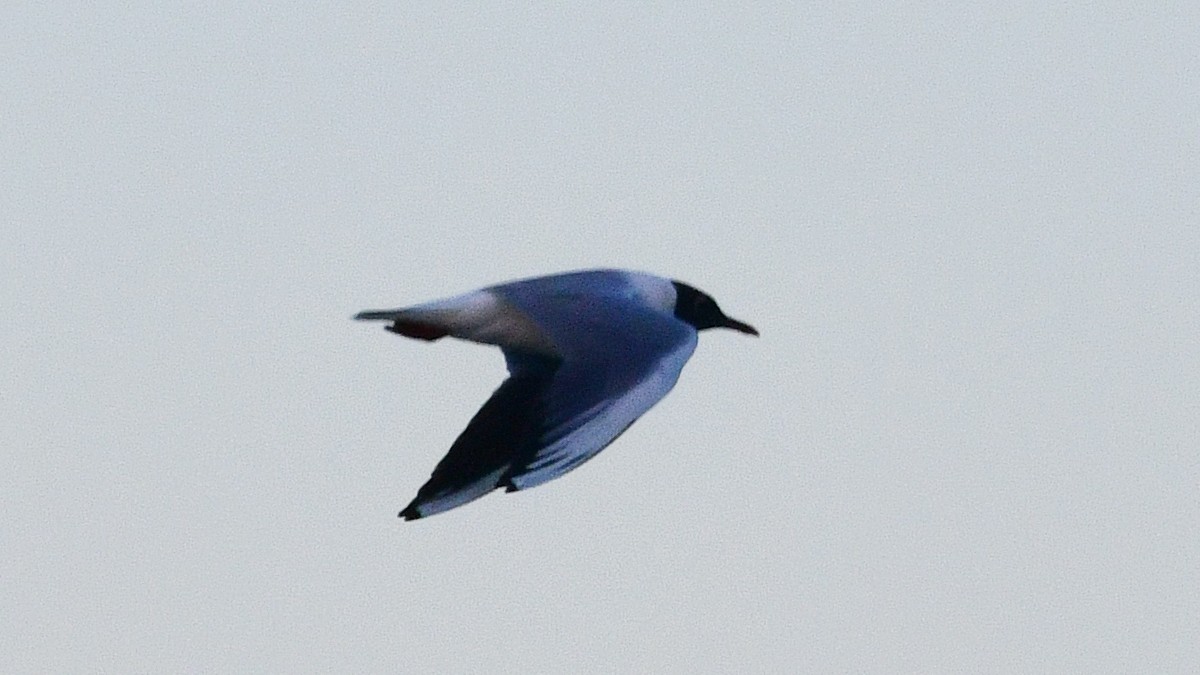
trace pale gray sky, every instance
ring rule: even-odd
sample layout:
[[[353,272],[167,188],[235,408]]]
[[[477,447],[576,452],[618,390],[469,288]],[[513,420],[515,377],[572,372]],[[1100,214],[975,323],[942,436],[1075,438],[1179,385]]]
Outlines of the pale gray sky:
[[[1195,3],[836,4],[595,6],[545,9],[341,5],[265,8],[228,3],[27,4],[6,9],[0,22],[0,179],[3,383],[0,482],[0,671],[7,672],[784,672],[1187,672],[1200,662],[1200,229],[1200,11]],[[395,517],[505,371],[499,352],[471,344],[409,342],[349,319],[359,309],[424,301],[516,277],[597,265],[640,269],[693,282],[764,334],[707,333],[674,392],[596,460],[556,482],[408,524]]]

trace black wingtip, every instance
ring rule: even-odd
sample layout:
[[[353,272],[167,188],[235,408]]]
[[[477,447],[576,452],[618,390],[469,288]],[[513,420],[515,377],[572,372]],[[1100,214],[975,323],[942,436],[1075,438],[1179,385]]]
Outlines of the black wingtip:
[[[423,516],[422,515],[415,506],[411,505],[399,513],[399,517],[407,521],[419,519]]]

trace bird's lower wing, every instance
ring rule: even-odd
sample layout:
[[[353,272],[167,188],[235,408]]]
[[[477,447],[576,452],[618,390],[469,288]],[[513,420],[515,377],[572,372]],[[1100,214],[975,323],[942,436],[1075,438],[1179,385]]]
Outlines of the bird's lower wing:
[[[604,307],[591,307],[584,315],[595,319],[595,323],[575,332],[571,337],[555,336],[568,355],[545,390],[544,405],[536,437],[527,449],[527,456],[502,479],[509,491],[527,489],[558,477],[586,462],[606,447],[673,388],[684,365],[695,349],[697,338],[695,331],[672,318],[650,310],[631,309],[623,306],[612,309],[621,316],[606,319]]]
[[[458,437],[444,458],[439,462],[428,481],[420,489],[416,497],[399,515],[408,520],[429,516],[461,505],[483,496],[500,486],[518,458],[527,454],[522,447],[535,431],[542,407],[540,403],[553,375],[547,371],[528,371],[510,377],[493,394]]]
[[[562,475],[596,455],[670,391],[695,347],[698,335],[688,326],[659,312],[599,299],[571,299],[558,303],[546,301],[529,311],[542,326],[551,326],[551,336],[563,357],[559,360],[508,348],[504,349],[511,375],[476,414],[412,502],[400,515],[410,520],[435,514],[468,503],[499,487],[522,491]]]

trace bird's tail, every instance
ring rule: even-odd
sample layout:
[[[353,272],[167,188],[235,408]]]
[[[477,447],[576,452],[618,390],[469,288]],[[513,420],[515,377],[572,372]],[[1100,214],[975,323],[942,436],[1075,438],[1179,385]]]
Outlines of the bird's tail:
[[[385,326],[387,330],[407,337],[429,341],[436,340],[449,335],[451,331],[444,325],[431,319],[420,311],[413,308],[378,310],[369,310],[358,313],[353,319],[366,321],[373,320],[391,321],[393,325]]]
[[[401,316],[405,311],[401,309],[391,309],[389,310],[369,310],[360,312],[353,317],[356,320],[364,321],[377,320],[385,320],[390,321],[395,320]]]
[[[434,340],[447,336],[539,354],[555,354],[554,345],[531,319],[490,290],[485,289],[408,307],[384,310],[366,310],[354,317],[359,320],[379,320],[392,322],[386,329],[404,336],[424,340]]]

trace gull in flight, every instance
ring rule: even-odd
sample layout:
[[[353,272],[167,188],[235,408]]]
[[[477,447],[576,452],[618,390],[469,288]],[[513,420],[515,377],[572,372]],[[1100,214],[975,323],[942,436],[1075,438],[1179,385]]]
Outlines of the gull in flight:
[[[410,504],[399,515],[407,520],[422,518],[466,504],[500,487],[512,492],[533,487],[567,473],[598,454],[672,389],[698,341],[698,331],[721,327],[757,336],[756,328],[726,316],[710,296],[686,283],[638,272],[615,270],[588,270],[514,281],[444,299],[404,308],[360,312],[354,319],[388,322],[387,331],[428,342],[448,336],[501,347],[510,374],[467,425]]]

